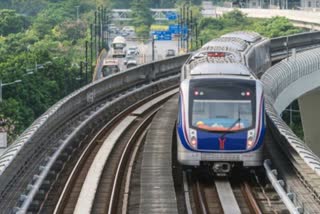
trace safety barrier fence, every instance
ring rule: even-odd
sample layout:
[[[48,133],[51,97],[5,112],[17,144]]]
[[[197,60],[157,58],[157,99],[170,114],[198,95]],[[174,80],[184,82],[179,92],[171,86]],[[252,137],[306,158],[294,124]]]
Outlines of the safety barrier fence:
[[[296,52],[300,52],[318,47],[320,46],[320,31],[315,31],[317,32],[313,32],[301,33],[293,35],[274,38],[271,39],[271,48],[270,50],[272,54],[272,57],[273,61],[279,61],[291,55],[292,55],[292,49],[296,49]]]
[[[284,60],[267,70],[260,80],[264,83],[266,108],[268,127],[277,143],[281,149],[286,155],[299,177],[316,198],[319,199],[320,195],[320,189],[316,182],[320,173],[320,158],[309,148],[307,144],[300,139],[282,119],[280,115],[281,111],[293,101],[308,92],[319,87],[319,81],[313,81],[315,75],[320,76],[320,48],[316,49],[310,50]]]

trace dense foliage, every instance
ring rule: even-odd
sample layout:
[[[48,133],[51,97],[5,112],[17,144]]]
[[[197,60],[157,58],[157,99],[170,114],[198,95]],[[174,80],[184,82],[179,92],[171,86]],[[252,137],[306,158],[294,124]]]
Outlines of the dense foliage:
[[[11,85],[3,86],[3,102],[0,103],[0,118],[4,118],[8,123],[10,140],[19,134],[54,103],[80,86],[82,74],[79,73],[79,61],[84,59],[84,45],[89,33],[88,26],[89,21],[85,17],[89,17],[92,19],[93,10],[96,4],[92,1],[64,0],[25,0],[23,1],[5,0],[0,1],[0,8],[9,8],[0,10],[0,80],[4,83],[10,83],[20,79],[21,82]],[[76,21],[76,6],[80,6],[79,10],[81,21]]]
[[[132,25],[135,27],[137,36],[145,39],[149,37],[150,27],[154,21],[152,14],[149,7],[148,0],[133,0],[131,7],[132,12],[131,13],[132,21]]]

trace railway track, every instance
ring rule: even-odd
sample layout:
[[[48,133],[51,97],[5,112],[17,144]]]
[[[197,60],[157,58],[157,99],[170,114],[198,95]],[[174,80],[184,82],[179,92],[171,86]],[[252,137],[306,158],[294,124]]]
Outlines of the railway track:
[[[217,213],[230,213],[235,214],[239,213],[250,214],[275,213],[287,213],[285,206],[277,196],[271,185],[267,185],[265,188],[252,180],[252,175],[244,175],[236,174],[228,178],[214,177],[210,170],[193,170],[191,171],[184,171],[184,190],[187,194],[185,195],[186,205],[188,213],[214,214]]]
[[[69,213],[88,210],[88,212],[97,213],[114,213],[120,210],[126,211],[131,176],[130,173],[139,147],[142,143],[148,126],[152,118],[164,101],[165,101],[178,91],[176,90],[171,90],[165,94],[168,89],[153,96],[140,102],[129,107],[115,117],[98,132],[90,142],[83,150],[78,161],[74,165],[70,174],[60,174],[68,178],[59,177],[59,180],[66,180],[65,185],[61,188],[62,182],[58,182],[52,189],[46,198],[51,200],[44,201],[40,212]],[[58,189],[63,189],[60,191],[55,191]],[[118,200],[120,198],[125,200]]]

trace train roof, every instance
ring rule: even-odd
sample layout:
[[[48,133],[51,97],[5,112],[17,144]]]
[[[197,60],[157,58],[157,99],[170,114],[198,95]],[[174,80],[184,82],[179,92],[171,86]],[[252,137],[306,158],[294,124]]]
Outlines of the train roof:
[[[190,64],[190,74],[188,74],[192,76],[203,75],[227,75],[246,76],[252,76],[252,74],[248,68],[242,64],[241,64],[234,60],[229,58],[219,58],[205,57],[196,60],[191,63]]]
[[[248,44],[244,40],[240,38],[226,37],[223,37],[219,38],[212,40],[204,45],[202,48],[212,47],[216,46],[223,47],[227,47],[231,49],[233,49],[239,51],[243,51],[247,48]]]
[[[192,56],[188,63],[191,63],[193,60],[204,57],[207,57],[211,55],[217,55],[221,54],[225,56],[223,57],[230,58],[231,58],[238,62],[241,62],[241,53],[234,49],[229,47],[219,46],[207,46],[202,48],[199,51]]]
[[[261,39],[262,37],[261,35],[255,32],[243,31],[237,31],[235,32],[229,33],[222,36],[222,38],[238,38],[247,42],[253,43]]]

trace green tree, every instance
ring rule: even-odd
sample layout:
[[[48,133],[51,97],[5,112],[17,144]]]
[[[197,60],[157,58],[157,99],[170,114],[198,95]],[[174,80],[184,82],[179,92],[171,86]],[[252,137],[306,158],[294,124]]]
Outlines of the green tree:
[[[154,21],[152,14],[149,7],[148,2],[147,0],[134,0],[132,3],[131,7],[132,13],[131,11],[132,21],[132,25],[135,26],[136,33],[138,37],[142,37],[144,39],[148,38],[150,29],[150,27]]]
[[[148,27],[150,27],[154,21],[152,14],[149,7],[149,3],[148,0],[134,0],[131,5],[131,7],[132,13],[131,11],[132,22],[133,26],[138,27],[144,25],[145,25]]]
[[[302,30],[293,26],[293,25],[287,18],[283,17],[273,17],[273,18],[261,21],[254,24],[254,30],[268,37],[276,37],[289,35],[298,33],[302,32]]]
[[[0,10],[0,35],[7,36],[8,34],[21,32],[25,30],[26,30],[30,23],[29,22],[26,17],[19,15],[13,10],[3,9],[5,10]]]

